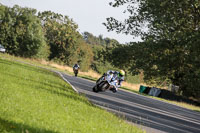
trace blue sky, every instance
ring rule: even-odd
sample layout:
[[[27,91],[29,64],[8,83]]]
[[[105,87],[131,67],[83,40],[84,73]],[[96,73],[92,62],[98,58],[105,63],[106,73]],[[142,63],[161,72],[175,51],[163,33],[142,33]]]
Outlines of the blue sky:
[[[128,36],[123,34],[118,34],[114,32],[108,32],[106,28],[102,23],[105,22],[107,17],[114,17],[120,20],[122,20],[126,17],[124,13],[123,12],[125,8],[126,7],[114,8],[110,6],[109,7],[109,2],[115,1],[113,0],[0,0],[0,4],[1,3],[7,6],[11,7],[16,4],[22,7],[26,7],[33,8],[37,9],[39,11],[43,11],[48,10],[65,15],[72,19],[73,19],[74,22],[78,24],[79,28],[79,32],[82,33],[85,31],[89,32],[96,36],[103,35],[103,37],[107,37],[115,39],[121,43],[124,43],[132,41],[138,41],[141,39],[133,39],[132,36]]]

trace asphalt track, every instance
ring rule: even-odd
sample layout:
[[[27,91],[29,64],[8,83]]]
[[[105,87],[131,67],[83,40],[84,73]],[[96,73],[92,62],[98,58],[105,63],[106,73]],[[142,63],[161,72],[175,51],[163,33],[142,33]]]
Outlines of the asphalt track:
[[[123,117],[129,121],[140,125],[146,129],[146,132],[156,132],[162,133],[160,132],[177,133],[200,133],[200,112],[193,111],[164,102],[150,98],[130,92],[126,91],[120,90],[116,93],[113,93],[110,91],[95,93],[92,91],[92,87],[96,84],[94,82],[84,79],[77,77],[67,75],[62,72],[62,76],[76,88],[79,93],[83,93],[89,100],[95,104],[115,113]]]

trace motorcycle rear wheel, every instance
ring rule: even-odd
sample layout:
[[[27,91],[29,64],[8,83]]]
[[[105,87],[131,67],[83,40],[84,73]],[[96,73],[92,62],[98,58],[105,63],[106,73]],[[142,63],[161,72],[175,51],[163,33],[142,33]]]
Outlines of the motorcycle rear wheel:
[[[96,92],[97,94],[98,90],[97,86],[94,86],[93,88],[93,92]]]

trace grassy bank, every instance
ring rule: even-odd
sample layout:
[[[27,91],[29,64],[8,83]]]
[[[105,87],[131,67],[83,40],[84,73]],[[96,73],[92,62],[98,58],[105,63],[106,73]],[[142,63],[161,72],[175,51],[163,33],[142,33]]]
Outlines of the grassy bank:
[[[65,133],[69,132],[78,133],[99,133],[106,132],[113,133],[120,132],[118,133],[138,132],[142,132],[141,130],[125,122],[114,115],[103,110],[90,104],[86,98],[75,93],[70,86],[66,83],[59,77],[53,73],[46,70],[31,66],[3,59],[0,58],[0,125],[0,132],[19,132],[34,133],[38,132],[45,133],[61,132]]]

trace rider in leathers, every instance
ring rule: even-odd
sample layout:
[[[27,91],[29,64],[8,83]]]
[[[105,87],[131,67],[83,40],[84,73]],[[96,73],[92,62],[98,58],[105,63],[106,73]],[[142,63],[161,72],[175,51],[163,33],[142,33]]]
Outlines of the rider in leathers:
[[[116,88],[111,88],[110,90],[114,92],[114,93],[117,92],[119,87],[121,87],[122,82],[124,81],[124,77],[125,73],[123,70],[117,71],[116,71],[111,70],[107,71],[107,73],[104,73],[104,74],[97,82],[101,79],[103,79],[101,78],[107,75],[113,74],[113,77],[116,77],[115,80],[118,80],[118,85],[117,83]]]
[[[78,70],[80,67],[77,63],[75,65],[74,63],[73,70],[74,71],[77,66]]]

